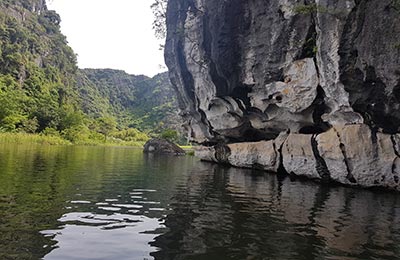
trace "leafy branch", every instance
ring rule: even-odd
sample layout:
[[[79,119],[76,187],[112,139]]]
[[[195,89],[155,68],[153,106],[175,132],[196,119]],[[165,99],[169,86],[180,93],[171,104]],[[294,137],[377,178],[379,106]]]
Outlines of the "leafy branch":
[[[166,18],[167,4],[168,0],[155,0],[155,2],[150,6],[152,10],[154,16],[153,27],[154,32],[157,39],[165,39],[167,30],[166,27]]]

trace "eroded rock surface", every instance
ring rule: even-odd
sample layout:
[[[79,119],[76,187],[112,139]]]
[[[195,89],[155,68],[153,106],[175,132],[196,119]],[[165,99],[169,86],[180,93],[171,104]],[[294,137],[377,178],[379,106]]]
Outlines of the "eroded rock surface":
[[[203,0],[169,0],[167,16],[168,31],[165,56],[171,80],[178,93],[182,114],[190,129],[193,141],[207,145],[219,144],[218,149],[210,148],[202,153],[213,160],[220,161],[215,155],[221,155],[224,162],[241,167],[257,167],[269,170],[277,169],[276,163],[290,173],[328,181],[335,181],[351,185],[397,187],[398,147],[397,135],[400,125],[400,4],[392,0],[305,0],[247,1],[235,0],[225,1]],[[290,133],[277,154],[265,151],[277,151],[276,138],[283,133]],[[275,149],[263,147],[268,144],[275,144]]]
[[[388,0],[341,0],[337,1],[319,0],[302,1],[298,0],[254,1],[170,0],[168,8],[168,34],[166,48],[166,60],[172,81],[179,93],[183,115],[190,123],[193,139],[198,142],[210,142],[255,141],[275,138],[281,131],[289,129],[293,132],[320,132],[327,129],[326,125],[338,125],[366,123],[373,127],[381,127],[385,133],[396,133],[400,124],[399,93],[400,87],[400,55],[399,51],[400,35],[400,14],[396,1]]]

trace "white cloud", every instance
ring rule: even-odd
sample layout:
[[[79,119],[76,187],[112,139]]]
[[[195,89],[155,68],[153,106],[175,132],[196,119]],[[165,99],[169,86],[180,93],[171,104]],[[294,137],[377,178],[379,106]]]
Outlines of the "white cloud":
[[[78,65],[82,68],[106,68],[121,69],[133,74],[143,74],[151,76],[167,69],[160,69],[160,66],[164,66],[163,53],[158,49],[162,42],[156,39],[153,32],[152,27],[153,16],[150,7],[152,0],[47,0],[48,9],[56,10],[60,15],[62,20],[61,25],[61,31],[65,34],[70,45],[78,55]]]

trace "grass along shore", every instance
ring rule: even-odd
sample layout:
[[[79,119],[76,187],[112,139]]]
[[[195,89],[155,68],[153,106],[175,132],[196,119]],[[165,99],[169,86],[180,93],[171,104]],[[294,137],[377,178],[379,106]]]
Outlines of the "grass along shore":
[[[120,139],[112,138],[107,138],[106,141],[93,139],[81,140],[73,142],[65,139],[60,136],[56,136],[39,134],[17,133],[6,132],[4,133],[0,133],[0,143],[15,144],[19,144],[32,143],[44,145],[77,145],[110,146],[123,146],[142,147],[146,141],[125,141]]]

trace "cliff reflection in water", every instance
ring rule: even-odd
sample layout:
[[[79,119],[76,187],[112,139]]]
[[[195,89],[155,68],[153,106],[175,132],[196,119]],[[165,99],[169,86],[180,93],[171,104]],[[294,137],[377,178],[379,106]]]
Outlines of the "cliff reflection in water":
[[[355,259],[359,260],[386,259],[400,259],[400,202],[398,193],[381,193],[342,187],[327,187],[311,182],[292,181],[288,178],[279,181],[276,176],[248,170],[229,168],[201,162],[192,157],[176,157],[144,155],[141,150],[125,148],[60,146],[2,145],[0,151],[0,259],[29,259],[64,260],[81,259],[110,260],[139,260],[156,258],[161,260],[224,259],[246,260],[251,259],[297,259],[301,260],[326,259]]]
[[[400,253],[400,203],[398,193],[379,193],[342,187],[328,187],[309,182],[292,181],[287,178],[280,181],[273,175],[266,175],[248,170],[228,168],[203,163],[197,165],[185,184],[179,185],[171,204],[172,211],[167,217],[165,223],[169,230],[166,234],[160,235],[152,245],[159,247],[160,251],[151,254],[157,259],[321,259],[399,259]]]

